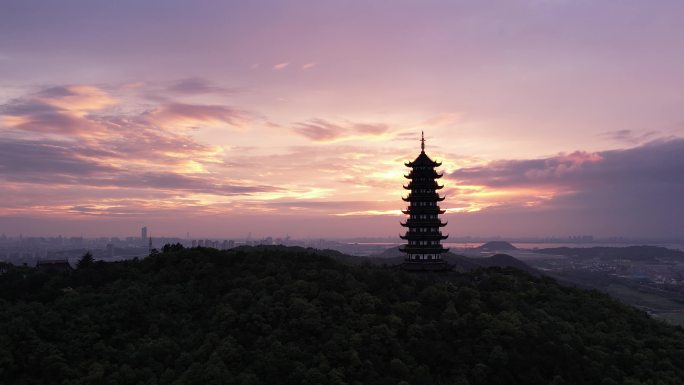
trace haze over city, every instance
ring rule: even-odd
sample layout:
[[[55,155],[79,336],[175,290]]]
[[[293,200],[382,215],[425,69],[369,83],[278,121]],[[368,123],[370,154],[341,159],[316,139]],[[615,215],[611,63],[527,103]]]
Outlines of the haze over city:
[[[682,3],[636,1],[608,2],[547,0],[475,2],[446,1],[338,2],[302,1],[182,1],[53,2],[4,0],[0,23],[0,231],[15,236],[133,236],[143,224],[161,236],[231,237],[262,236],[325,237],[396,236],[400,231],[405,162],[417,157],[421,130],[425,131],[429,156],[442,162],[446,232],[454,236],[560,236],[590,234],[599,237],[683,237],[684,187],[684,67]]]

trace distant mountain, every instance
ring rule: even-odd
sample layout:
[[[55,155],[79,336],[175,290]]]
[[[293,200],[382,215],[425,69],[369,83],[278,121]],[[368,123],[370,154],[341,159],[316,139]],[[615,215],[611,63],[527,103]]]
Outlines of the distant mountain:
[[[684,261],[684,252],[680,250],[670,249],[657,246],[630,246],[626,247],[598,247],[576,248],[565,247],[537,249],[535,252],[543,254],[558,255],[569,257],[590,259],[597,258],[604,260],[609,260],[622,259],[644,261],[666,260],[679,261]]]
[[[475,249],[485,251],[491,251],[495,252],[500,251],[509,251],[518,250],[515,246],[508,242],[504,241],[491,241],[485,243]]]

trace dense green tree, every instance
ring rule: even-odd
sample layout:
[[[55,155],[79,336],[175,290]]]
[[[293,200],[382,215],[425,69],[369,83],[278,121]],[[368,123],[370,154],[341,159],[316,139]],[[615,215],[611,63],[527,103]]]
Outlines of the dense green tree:
[[[145,259],[111,263],[95,262],[74,271],[48,273],[25,267],[8,267],[0,280],[0,383],[25,384],[321,384],[500,384],[684,384],[684,330],[654,320],[642,312],[616,302],[597,292],[564,287],[547,278],[537,278],[513,269],[489,268],[468,273],[408,274],[388,268],[346,265],[301,249],[258,249],[222,251],[203,248],[185,249],[171,245]]]
[[[176,252],[184,249],[184,247],[181,243],[178,243],[174,244],[165,244],[162,248],[162,253]]]
[[[81,269],[91,267],[95,262],[94,258],[91,252],[89,251],[88,251],[78,260],[77,264],[77,268]]]

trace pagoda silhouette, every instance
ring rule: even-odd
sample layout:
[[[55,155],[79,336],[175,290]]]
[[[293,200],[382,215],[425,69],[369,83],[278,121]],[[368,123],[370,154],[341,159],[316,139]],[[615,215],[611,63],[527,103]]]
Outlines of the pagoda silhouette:
[[[421,152],[414,161],[405,163],[411,170],[409,174],[404,176],[411,181],[403,188],[410,191],[407,197],[402,197],[403,201],[408,202],[408,208],[401,211],[408,216],[407,220],[400,224],[408,230],[400,238],[408,242],[399,249],[406,255],[405,262],[400,265],[402,269],[410,271],[438,271],[449,270],[450,266],[442,259],[442,254],[449,251],[442,246],[441,241],[449,237],[439,230],[447,224],[442,222],[438,215],[446,213],[437,204],[445,199],[436,192],[444,187],[436,182],[443,176],[434,170],[443,163],[433,161],[425,152],[425,143],[424,134],[421,132]]]

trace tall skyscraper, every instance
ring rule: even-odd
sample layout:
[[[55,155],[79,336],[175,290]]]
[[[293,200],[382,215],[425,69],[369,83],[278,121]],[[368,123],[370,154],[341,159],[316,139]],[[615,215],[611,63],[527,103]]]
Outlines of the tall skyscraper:
[[[143,226],[141,230],[141,239],[143,242],[147,240],[147,227],[145,226]]]

